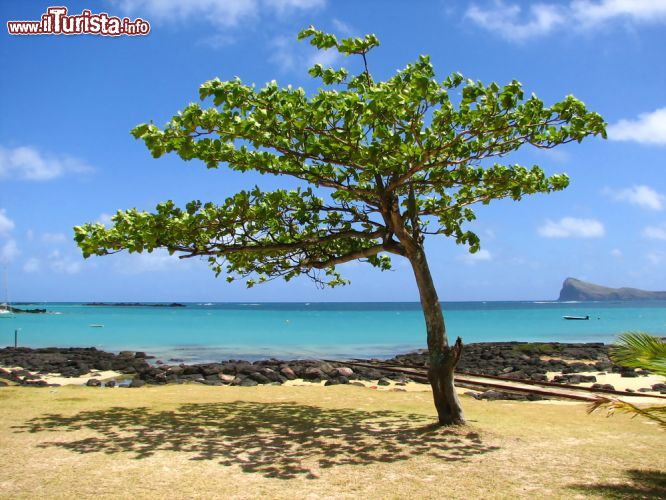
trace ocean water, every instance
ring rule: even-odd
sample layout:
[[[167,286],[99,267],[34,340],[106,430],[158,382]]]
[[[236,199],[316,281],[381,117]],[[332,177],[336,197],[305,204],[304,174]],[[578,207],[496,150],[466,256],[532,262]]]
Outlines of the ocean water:
[[[187,362],[238,359],[317,357],[384,357],[425,347],[425,327],[419,303],[249,303],[187,304],[183,308],[95,306],[72,303],[51,303],[20,307],[45,307],[51,314],[0,315],[0,345],[13,345],[15,330],[19,330],[19,345],[30,347],[95,347],[109,351],[141,350],[165,360],[176,358]],[[661,335],[666,334],[666,301],[561,303],[545,302],[459,302],[443,304],[449,338],[462,337],[464,342],[504,341],[611,342],[622,331],[639,330]],[[566,321],[564,315],[590,315],[590,321]]]

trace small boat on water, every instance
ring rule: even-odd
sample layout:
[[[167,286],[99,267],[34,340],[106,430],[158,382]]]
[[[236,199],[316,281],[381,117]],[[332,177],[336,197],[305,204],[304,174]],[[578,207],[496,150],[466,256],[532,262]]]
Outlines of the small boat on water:
[[[90,326],[88,327],[95,328],[102,328],[105,326],[102,324],[91,324],[87,326]]]
[[[563,319],[568,320],[588,320],[590,319],[589,315],[585,315],[587,316],[563,316]]]

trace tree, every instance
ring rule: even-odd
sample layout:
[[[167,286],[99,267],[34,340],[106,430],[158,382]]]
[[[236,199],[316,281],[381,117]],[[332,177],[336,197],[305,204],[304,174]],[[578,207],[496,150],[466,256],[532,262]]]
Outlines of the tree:
[[[611,348],[610,355],[611,360],[617,364],[625,367],[646,369],[662,377],[666,377],[666,344],[661,339],[642,332],[627,332],[620,335],[616,344]],[[600,397],[588,406],[588,414],[600,408],[606,408],[609,416],[613,414],[615,410],[642,416],[657,422],[666,431],[666,405],[655,405],[647,407],[639,407],[625,401],[613,398]]]
[[[380,43],[375,35],[341,40],[310,27],[298,34],[320,50],[336,50],[346,56],[357,56],[361,72],[351,76],[347,70],[313,66],[308,72],[324,86],[311,96],[301,88],[281,88],[273,81],[258,90],[236,79],[228,81],[210,80],[200,87],[200,100],[212,99],[212,107],[190,104],[161,129],[152,124],[141,124],[132,130],[133,137],[143,140],[155,158],[174,151],[184,160],[200,159],[211,169],[225,166],[234,170],[293,177],[305,185],[299,189],[266,192],[257,187],[234,195],[219,205],[194,201],[178,209],[171,200],[158,205],[154,214],[132,209],[116,213],[111,229],[97,223],[75,227],[75,237],[85,257],[121,251],[142,252],[161,247],[184,258],[205,256],[217,275],[226,270],[229,281],[240,275],[250,286],[279,277],[289,280],[303,274],[324,287],[348,283],[336,272],[337,265],[358,259],[382,270],[391,269],[391,255],[407,258],[413,270],[425,319],[429,357],[429,375],[440,424],[464,424],[463,412],[455,392],[453,373],[462,351],[461,338],[449,345],[442,311],[423,246],[426,235],[444,235],[476,252],[480,247],[479,237],[463,225],[476,217],[470,206],[503,198],[519,200],[525,195],[564,189],[569,183],[565,174],[547,177],[541,168],[488,163],[527,144],[546,149],[594,135],[606,136],[603,119],[571,95],[549,108],[534,95],[526,98],[518,80],[502,86],[467,80],[457,72],[438,82],[428,56],[422,56],[385,81],[376,81],[368,68],[368,53]]]

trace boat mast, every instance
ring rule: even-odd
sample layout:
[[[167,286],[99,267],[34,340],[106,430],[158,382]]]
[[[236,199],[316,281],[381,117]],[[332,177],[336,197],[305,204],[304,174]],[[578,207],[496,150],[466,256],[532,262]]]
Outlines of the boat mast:
[[[7,266],[5,263],[3,271],[4,277],[4,301],[0,306],[1,307],[6,310],[9,310],[8,289],[8,277]]]

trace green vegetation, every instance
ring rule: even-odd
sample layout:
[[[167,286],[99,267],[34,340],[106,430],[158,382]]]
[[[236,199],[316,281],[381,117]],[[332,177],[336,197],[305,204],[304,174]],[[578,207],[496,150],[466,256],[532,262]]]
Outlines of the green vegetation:
[[[266,192],[256,186],[227,198],[221,205],[196,200],[179,209],[172,200],[159,204],[153,214],[132,209],[115,213],[110,229],[99,223],[75,227],[75,238],[85,257],[122,251],[149,252],[161,247],[184,258],[205,257],[217,275],[225,271],[230,281],[239,276],[245,278],[248,286],[278,278],[288,280],[304,274],[323,287],[346,284],[335,266],[358,259],[384,271],[391,268],[391,257],[407,257],[414,273],[425,318],[430,362],[429,375],[440,424],[464,424],[464,415],[454,388],[453,373],[462,351],[461,339],[449,346],[442,311],[423,245],[427,235],[444,235],[476,252],[480,247],[480,238],[465,225],[476,218],[472,206],[506,198],[518,201],[525,195],[563,190],[570,182],[565,174],[547,176],[541,168],[496,162],[527,144],[544,150],[597,135],[605,136],[604,120],[571,95],[549,107],[534,95],[525,96],[520,82],[482,84],[454,73],[439,82],[428,56],[422,56],[383,82],[375,79],[369,68],[368,54],[380,44],[375,35],[341,40],[310,27],[298,34],[320,50],[333,50],[356,59],[360,71],[352,76],[347,70],[314,66],[308,72],[324,86],[311,96],[300,88],[280,87],[273,81],[258,90],[237,78],[229,81],[211,80],[200,86],[200,99],[213,101],[209,108],[193,103],[175,115],[163,129],[151,123],[137,126],[131,134],[142,140],[155,158],[174,151],[185,161],[197,159],[213,170],[225,165],[232,170],[291,177],[309,187]]]
[[[548,343],[538,343],[534,344],[527,343],[523,344],[520,344],[513,347],[513,350],[521,352],[534,352],[542,354],[550,354],[561,351],[561,346],[555,345]]]

